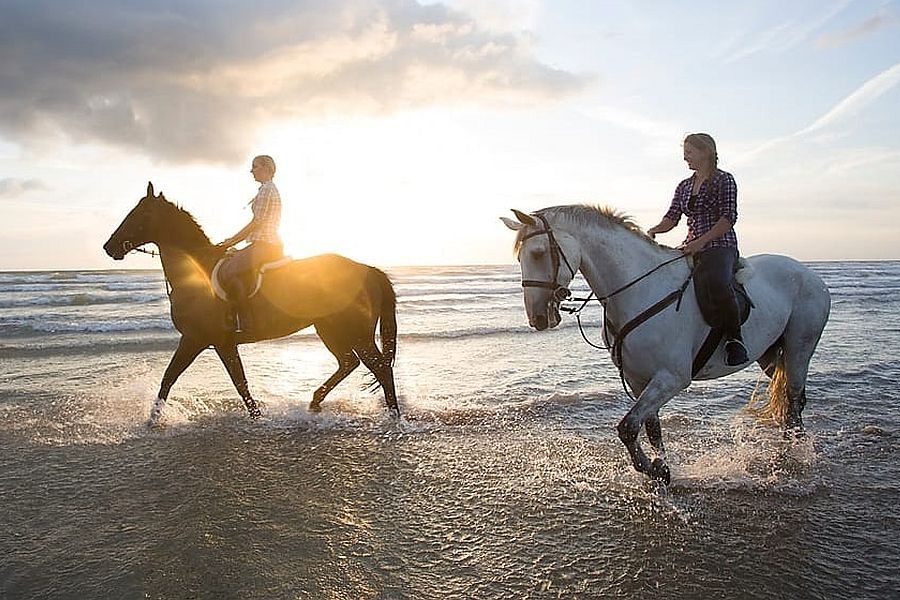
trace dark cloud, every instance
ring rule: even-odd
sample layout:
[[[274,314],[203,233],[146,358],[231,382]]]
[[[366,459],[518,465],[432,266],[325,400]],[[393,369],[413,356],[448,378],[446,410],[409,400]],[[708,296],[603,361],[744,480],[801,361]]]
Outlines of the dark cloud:
[[[0,135],[20,143],[56,136],[82,141],[98,141],[126,148],[166,161],[231,161],[243,158],[255,128],[272,120],[341,111],[389,112],[403,107],[475,101],[534,102],[581,90],[585,79],[538,62],[530,52],[528,37],[484,30],[465,15],[440,5],[424,6],[410,0],[357,0],[249,2],[222,0],[86,0],[75,4],[50,0],[4,0],[0,10]]]

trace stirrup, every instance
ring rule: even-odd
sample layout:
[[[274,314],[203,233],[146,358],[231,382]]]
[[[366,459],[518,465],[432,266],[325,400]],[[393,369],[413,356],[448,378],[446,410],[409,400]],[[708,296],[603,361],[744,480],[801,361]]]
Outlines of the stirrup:
[[[726,355],[725,362],[727,366],[738,366],[749,362],[747,350],[742,341],[738,339],[731,339],[726,341],[725,346],[725,351]]]
[[[255,318],[249,314],[250,310],[246,310],[242,311],[237,311],[235,317],[235,333],[244,333],[252,330],[255,326]]]

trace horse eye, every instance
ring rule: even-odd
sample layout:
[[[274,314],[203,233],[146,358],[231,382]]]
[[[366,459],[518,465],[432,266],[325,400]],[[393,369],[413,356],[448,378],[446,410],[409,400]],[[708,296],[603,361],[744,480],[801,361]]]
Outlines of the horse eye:
[[[540,259],[546,255],[546,250],[542,248],[538,248],[540,249],[535,249],[530,252],[531,255],[533,259]]]

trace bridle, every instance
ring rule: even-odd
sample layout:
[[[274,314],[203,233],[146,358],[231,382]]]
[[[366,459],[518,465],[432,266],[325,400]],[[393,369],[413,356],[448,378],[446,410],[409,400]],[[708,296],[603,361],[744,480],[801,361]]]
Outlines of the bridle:
[[[576,272],[566,257],[558,243],[546,219],[542,214],[534,215],[545,225],[543,230],[535,231],[523,236],[521,240],[522,243],[531,238],[541,235],[547,235],[549,245],[552,270],[552,278],[548,281],[522,279],[522,288],[535,287],[552,290],[552,299],[558,303],[571,298],[571,292],[568,287],[559,284],[558,280],[560,264],[560,258],[574,277]]]
[[[161,255],[159,252],[151,250],[147,250],[139,246],[135,246],[129,241],[127,240],[121,245],[126,255],[131,252],[138,252],[157,257]],[[173,287],[163,270],[167,296],[171,296]]]
[[[139,246],[135,247],[130,241],[125,241],[122,245],[123,250],[125,250],[125,255],[133,251],[147,254],[153,256],[159,256],[159,252],[151,250],[147,250]]]

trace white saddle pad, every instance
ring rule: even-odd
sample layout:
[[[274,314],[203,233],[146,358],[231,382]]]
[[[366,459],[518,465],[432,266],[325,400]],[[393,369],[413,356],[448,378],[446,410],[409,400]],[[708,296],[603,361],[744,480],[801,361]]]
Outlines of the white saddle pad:
[[[286,265],[293,261],[293,257],[285,256],[278,260],[262,264],[258,270],[254,285],[247,297],[252,297],[260,290],[263,274],[267,271],[272,270]],[[227,295],[219,279],[219,269],[228,257],[228,255],[219,260],[213,269],[211,275],[211,284],[214,292],[217,297],[223,300],[228,300]]]

